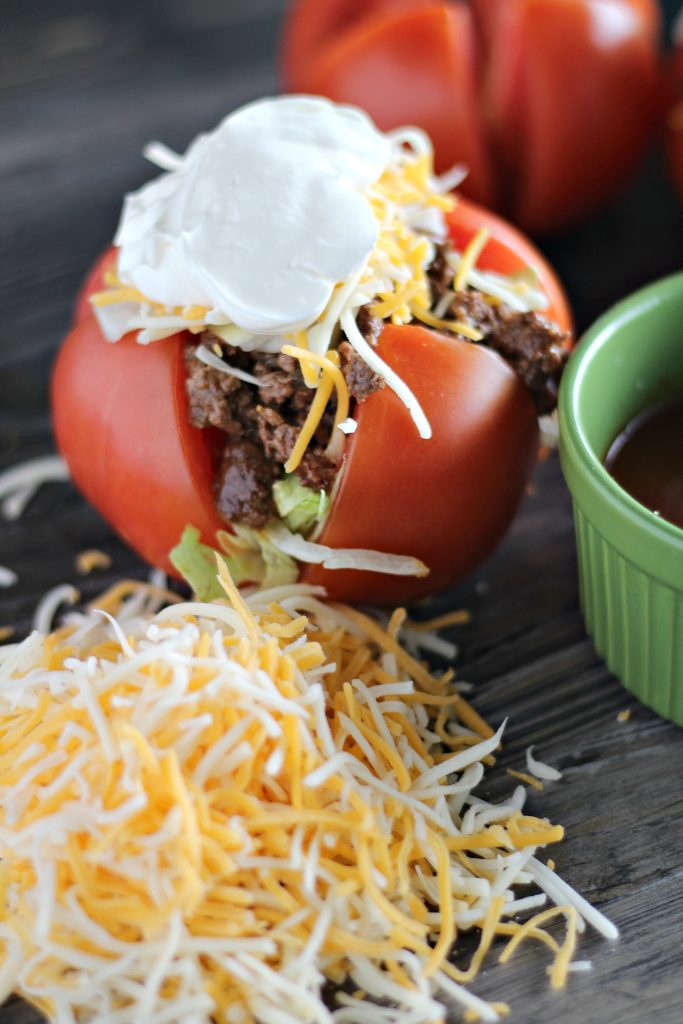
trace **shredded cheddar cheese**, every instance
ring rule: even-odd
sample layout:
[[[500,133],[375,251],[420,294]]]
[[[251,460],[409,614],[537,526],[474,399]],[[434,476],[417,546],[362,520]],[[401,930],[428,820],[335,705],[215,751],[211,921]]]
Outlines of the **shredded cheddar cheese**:
[[[540,791],[544,790],[543,782],[528,773],[509,768],[505,770],[512,777]]]
[[[498,747],[503,727],[494,733],[457,693],[403,651],[398,640],[404,616],[395,615],[388,631],[349,607],[323,605],[318,589],[298,584],[244,597],[220,565],[226,600],[210,604],[178,601],[161,608],[163,590],[122,583],[85,613],[70,612],[63,627],[47,637],[36,634],[0,652],[0,882],[5,908],[0,930],[0,999],[16,989],[57,1022],[240,1024],[435,1024],[446,1021],[445,1004],[458,1003],[472,1020],[499,1021],[508,1008],[479,999],[467,987],[501,935],[509,939],[500,959],[507,960],[524,938],[537,939],[551,949],[553,987],[564,984],[584,919],[612,938],[616,929],[535,857],[536,851],[562,838],[562,828],[523,813],[521,787],[505,805],[491,805],[472,795],[487,757]],[[461,931],[479,927],[480,943],[468,967],[454,967],[448,959]],[[446,752],[431,727],[445,709],[444,735],[462,741]],[[567,934],[560,945],[544,926],[563,915]],[[342,987],[330,1009],[321,996],[325,978]],[[547,894],[557,905],[520,924],[516,914],[543,906]],[[542,891],[518,898],[513,887],[534,881]]]
[[[469,273],[475,266],[490,236],[489,230],[482,228],[471,238],[462,254],[462,259],[456,273],[453,285],[454,291],[460,291],[465,287]]]
[[[76,569],[79,574],[87,575],[97,569],[108,569],[112,563],[111,557],[106,553],[97,549],[87,549],[78,554],[75,561]]]
[[[303,379],[308,387],[315,388],[318,383],[318,370],[317,366],[309,361],[305,360],[301,362],[301,368]],[[305,330],[301,330],[296,333],[293,339],[294,344],[301,349],[308,350],[308,335]]]
[[[307,366],[320,368],[323,378],[311,406],[294,448],[284,467],[286,473],[295,472],[322,418],[333,387],[337,395],[337,405],[330,444],[327,453],[334,456],[336,447],[343,438],[343,434],[335,429],[348,418],[350,401],[348,389],[345,379],[339,368],[339,357],[337,352],[329,352],[326,357],[295,346],[286,345],[281,349],[284,354],[298,359],[302,367]]]

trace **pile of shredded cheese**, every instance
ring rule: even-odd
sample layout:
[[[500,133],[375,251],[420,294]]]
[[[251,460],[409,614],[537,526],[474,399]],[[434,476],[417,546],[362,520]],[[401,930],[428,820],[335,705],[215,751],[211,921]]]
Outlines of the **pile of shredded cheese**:
[[[527,936],[549,947],[552,985],[563,985],[585,920],[611,938],[616,929],[535,857],[539,849],[562,838],[562,828],[523,813],[522,787],[503,805],[488,804],[473,794],[501,741],[444,677],[436,679],[398,643],[405,614],[397,611],[386,628],[351,608],[323,604],[317,589],[296,584],[244,598],[224,573],[225,602],[183,602],[148,584],[122,583],[85,613],[71,612],[60,630],[4,648],[0,656],[0,886],[4,910],[0,928],[0,1000],[15,989],[61,1024],[174,1024],[434,1024],[445,1020],[444,1003],[462,1005],[469,1020],[498,1021],[507,1007],[485,1002],[467,988],[498,936],[506,939],[498,958],[505,961]],[[448,960],[461,932],[477,927],[481,938],[469,966],[456,968]],[[320,995],[326,980],[340,987],[331,1004]],[[565,926],[558,939],[545,928],[552,918]],[[533,895],[516,896],[515,885],[537,885]],[[523,925],[517,914],[535,912]]]

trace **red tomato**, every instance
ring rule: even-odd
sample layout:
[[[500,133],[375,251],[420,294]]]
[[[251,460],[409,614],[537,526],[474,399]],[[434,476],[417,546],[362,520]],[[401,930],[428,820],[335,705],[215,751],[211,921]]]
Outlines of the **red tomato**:
[[[665,139],[670,172],[679,196],[683,201],[683,36],[680,28],[677,33],[676,46],[670,58],[665,71],[662,102],[665,116]],[[683,21],[680,21],[681,28],[683,28]]]
[[[467,194],[501,210],[533,232],[552,230],[578,219],[608,198],[634,167],[650,135],[657,87],[657,44],[660,14],[655,0],[442,0],[377,0],[362,4],[355,0],[293,0],[283,40],[283,69],[287,89],[321,94],[366,108],[382,130],[413,122],[426,129],[434,141],[437,167],[442,170],[461,160],[471,169],[463,188]]]
[[[467,572],[496,545],[514,514],[534,460],[538,441],[535,410],[530,396],[513,371],[496,353],[416,326],[386,326],[378,350],[418,397],[432,425],[433,438],[421,440],[407,411],[389,388],[382,389],[357,407],[358,428],[347,442],[340,485],[320,541],[333,546],[362,547],[417,556],[430,565],[430,576],[420,579],[306,567],[302,578],[324,583],[333,599],[402,602],[445,587]],[[87,316],[73,329],[58,357],[53,382],[53,414],[57,441],[78,487],[110,523],[145,559],[170,571],[167,556],[189,522],[198,527],[206,543],[212,543],[216,529],[223,527],[212,502],[212,435],[189,425],[182,356],[183,335],[142,347],[131,335],[113,344],[105,342],[93,317]],[[570,328],[570,314],[560,285],[536,249],[515,229],[467,201],[460,201],[448,225],[455,245],[461,248],[482,225],[492,232],[478,265],[507,273],[533,265],[550,300],[548,315],[565,329]],[[96,291],[100,280],[94,272],[86,287]]]

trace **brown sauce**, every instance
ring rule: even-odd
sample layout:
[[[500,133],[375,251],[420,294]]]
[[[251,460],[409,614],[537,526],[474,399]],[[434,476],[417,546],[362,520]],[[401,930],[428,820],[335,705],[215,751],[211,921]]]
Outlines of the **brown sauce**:
[[[605,466],[612,476],[631,496],[663,519],[683,528],[683,398],[671,403],[661,404],[650,407],[633,419],[612,443],[605,460]]]

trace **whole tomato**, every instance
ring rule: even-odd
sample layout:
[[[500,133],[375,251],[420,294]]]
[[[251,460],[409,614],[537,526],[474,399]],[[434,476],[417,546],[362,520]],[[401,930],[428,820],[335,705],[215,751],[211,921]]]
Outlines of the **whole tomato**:
[[[302,580],[324,584],[332,598],[390,603],[406,601],[447,587],[479,562],[496,545],[514,515],[536,456],[538,437],[536,413],[530,394],[510,367],[495,352],[415,325],[385,327],[377,347],[380,355],[414,391],[434,430],[431,440],[420,439],[408,411],[388,387],[369,396],[354,412],[359,426],[346,442],[340,482],[319,542],[337,547],[359,547],[416,556],[429,565],[430,575],[420,579],[364,572],[302,567]],[[216,530],[227,528],[215,509],[212,492],[214,435],[190,426],[187,405],[182,333],[144,347],[130,334],[117,343],[106,343],[89,308],[87,295],[101,287],[103,274],[115,254],[111,249],[96,264],[79,299],[75,326],[60,352],[53,377],[52,398],[56,440],[78,487],[125,540],[151,563],[173,572],[167,556],[188,523],[198,527],[205,542],[212,544]],[[524,236],[493,215],[462,199],[450,217],[450,235],[459,249],[483,226],[491,235],[477,266],[509,274],[532,265],[549,299],[547,315],[565,330],[571,326],[566,300],[554,273]]]
[[[608,198],[629,175],[646,145],[652,127],[657,89],[657,45],[660,17],[655,0],[393,0],[293,0],[285,27],[282,50],[283,77],[287,90],[320,94],[364,107],[384,131],[408,122],[422,126],[434,140],[437,166],[441,171],[461,161],[470,169],[463,190],[471,197],[501,211],[531,232],[547,232],[575,222]]]

